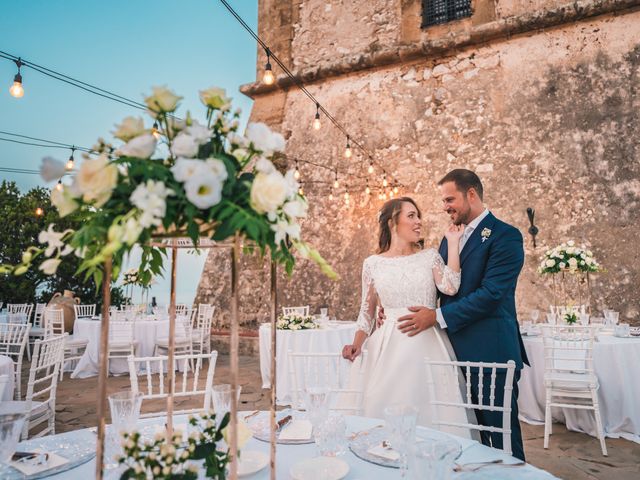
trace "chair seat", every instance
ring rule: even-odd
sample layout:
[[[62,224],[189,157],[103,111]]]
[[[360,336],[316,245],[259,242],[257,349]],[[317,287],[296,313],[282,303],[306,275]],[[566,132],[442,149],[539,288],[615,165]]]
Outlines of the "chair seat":
[[[9,401],[3,402],[4,406],[9,409],[6,411],[17,412],[21,410],[26,413],[28,417],[32,418],[40,415],[47,412],[48,408],[48,403],[44,402],[36,401],[31,401],[31,408],[29,412],[26,412],[27,402],[23,400],[13,400]]]
[[[65,349],[69,348],[73,348],[86,347],[88,343],[88,340],[83,338],[78,338],[68,337],[65,341]]]
[[[191,340],[187,338],[183,337],[179,338],[175,338],[175,346],[185,346],[190,344]],[[169,344],[169,339],[167,338],[160,338],[156,340],[156,345],[160,347],[163,347],[168,348]]]
[[[44,336],[45,332],[45,328],[43,327],[32,326],[30,329],[29,334],[30,338],[32,336]]]
[[[132,346],[136,346],[140,343],[136,340],[134,340],[130,342],[108,342],[110,343],[108,345],[109,349],[124,349],[129,348]]]
[[[568,373],[551,373],[545,374],[544,379],[546,385],[551,385],[553,390],[561,389],[566,390],[577,391],[581,390],[585,391],[589,391],[591,385],[598,389],[598,380],[595,375],[575,373],[566,372]]]

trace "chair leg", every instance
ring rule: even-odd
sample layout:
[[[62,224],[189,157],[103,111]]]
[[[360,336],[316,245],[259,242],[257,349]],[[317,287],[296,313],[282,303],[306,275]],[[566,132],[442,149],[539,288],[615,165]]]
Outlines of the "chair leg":
[[[599,404],[597,396],[597,390],[593,389],[591,391],[594,408],[594,412],[596,423],[597,433],[600,443],[603,456],[608,456],[605,440],[603,428],[601,417],[599,409]]]
[[[551,395],[549,390],[547,390],[546,402],[545,409],[545,418],[544,441],[544,449],[548,449],[549,441],[549,437],[552,432],[552,427],[551,408],[550,403],[551,405]]]
[[[32,343],[31,342],[31,338],[29,338],[27,344],[27,349],[26,347],[27,353],[27,357],[30,362],[31,360],[31,347]]]

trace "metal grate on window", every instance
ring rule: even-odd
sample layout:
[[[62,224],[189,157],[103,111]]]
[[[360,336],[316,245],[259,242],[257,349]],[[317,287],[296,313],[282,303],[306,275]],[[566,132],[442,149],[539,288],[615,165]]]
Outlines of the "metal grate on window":
[[[472,16],[471,0],[422,0],[423,10],[423,15],[422,28],[438,24],[441,24],[467,17]]]

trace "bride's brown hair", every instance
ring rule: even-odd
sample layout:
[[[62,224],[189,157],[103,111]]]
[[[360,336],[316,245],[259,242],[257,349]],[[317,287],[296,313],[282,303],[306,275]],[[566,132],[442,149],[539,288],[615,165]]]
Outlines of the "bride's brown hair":
[[[399,216],[401,212],[403,203],[410,203],[415,207],[419,218],[421,218],[421,211],[413,199],[409,197],[400,197],[386,201],[379,212],[378,220],[379,226],[379,238],[377,254],[383,253],[389,250],[392,236],[391,229],[391,225],[397,225]],[[415,246],[419,249],[419,244]]]

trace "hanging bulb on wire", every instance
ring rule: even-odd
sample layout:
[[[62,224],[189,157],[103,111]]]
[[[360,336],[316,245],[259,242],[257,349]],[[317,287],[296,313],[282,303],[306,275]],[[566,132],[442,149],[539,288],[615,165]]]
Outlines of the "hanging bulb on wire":
[[[398,194],[399,190],[399,189],[397,185],[395,185],[393,189],[393,193],[396,194]]]
[[[294,178],[297,180],[299,180],[301,175],[299,169],[298,165],[298,161],[296,159],[295,165]]]
[[[302,187],[300,187],[298,191],[299,195],[303,196],[304,195],[304,191]]]
[[[67,171],[73,170],[75,162],[74,158],[74,154],[75,148],[73,148],[72,147],[70,156],[67,162],[65,167]]]
[[[385,200],[387,199],[387,195],[386,192],[383,192],[381,195],[382,198],[380,199]]]
[[[389,193],[389,198],[393,198],[394,197],[394,193],[393,190],[390,190]]]
[[[55,187],[56,190],[58,191],[62,191],[63,189],[63,185],[61,179],[59,179]]]
[[[365,189],[365,194],[368,195],[372,194],[371,193],[371,190],[368,184],[368,182]]]
[[[151,132],[155,139],[158,140],[160,139],[161,135],[157,121],[154,121]]]
[[[14,77],[14,81],[12,85],[9,90],[11,95],[16,98],[21,98],[24,94],[24,89],[22,83],[22,77],[20,71],[20,69],[23,64],[19,58],[15,62],[18,68],[18,72]]]
[[[387,187],[388,186],[388,182],[386,176],[386,174],[383,179],[383,182],[382,183],[383,187]]]
[[[313,128],[318,131],[321,127],[320,116],[320,104],[316,102],[316,112],[315,117],[313,123]]]
[[[44,215],[44,212],[42,208],[41,207],[37,207],[35,210],[35,216],[40,217]]]
[[[270,61],[270,57],[271,53],[269,49],[267,47],[265,50],[267,57],[267,62],[265,68],[265,70],[263,76],[263,82],[267,85],[271,85],[275,82],[275,77],[273,73],[272,68]]]
[[[373,161],[371,160],[369,164],[368,171],[369,174],[372,174],[374,171]]]
[[[336,170],[335,175],[335,180],[333,185],[335,189],[338,189],[340,185],[339,184],[337,172]]]
[[[333,201],[334,200],[333,191],[334,190],[330,190],[329,199],[331,201]]]
[[[347,136],[347,142],[346,147],[344,153],[345,158],[351,158],[352,154],[352,152],[350,144],[350,138],[351,137]]]
[[[348,202],[349,198],[349,193],[345,191],[344,196],[345,200],[347,200]]]

